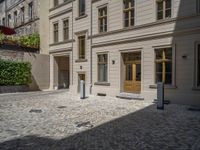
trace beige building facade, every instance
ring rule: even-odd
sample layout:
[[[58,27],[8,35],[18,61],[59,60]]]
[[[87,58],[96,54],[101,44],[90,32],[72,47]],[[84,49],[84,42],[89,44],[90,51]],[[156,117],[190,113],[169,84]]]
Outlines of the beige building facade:
[[[199,0],[104,0],[50,0],[49,9],[49,46],[48,50],[50,55],[50,89],[69,88],[72,93],[78,94],[79,90],[79,80],[85,80],[86,86],[86,93],[94,95],[104,95],[118,97],[131,97],[135,99],[143,99],[147,101],[152,101],[156,99],[157,91],[156,86],[157,82],[165,82],[165,99],[169,100],[173,103],[191,104],[200,105],[200,11]]]

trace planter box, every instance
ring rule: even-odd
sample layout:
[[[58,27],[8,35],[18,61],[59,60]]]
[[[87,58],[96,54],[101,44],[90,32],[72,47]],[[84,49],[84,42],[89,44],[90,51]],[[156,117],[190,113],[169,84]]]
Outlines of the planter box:
[[[17,86],[0,86],[0,94],[3,93],[11,93],[24,92],[28,92],[29,90],[29,86],[25,85],[21,85]]]

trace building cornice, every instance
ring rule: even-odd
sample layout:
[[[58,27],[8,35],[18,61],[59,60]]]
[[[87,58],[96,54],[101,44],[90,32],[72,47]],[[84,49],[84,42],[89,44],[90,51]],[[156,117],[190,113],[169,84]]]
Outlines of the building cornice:
[[[164,24],[174,23],[181,20],[189,19],[197,17],[200,17],[199,15],[193,15],[191,16],[184,17],[178,18],[171,18],[163,20],[161,20],[154,22],[141,25],[139,25],[131,27],[120,29],[112,31],[105,32],[96,34],[88,37],[91,38],[95,38],[109,35],[121,33],[126,32],[128,32],[132,30],[136,30],[145,28],[149,28],[153,26],[156,26]]]
[[[72,2],[76,0],[70,0],[65,2],[64,2],[57,6],[50,9],[49,8],[49,12],[53,11],[59,8]]]
[[[61,42],[53,43],[48,46],[52,47],[50,46],[55,46],[65,44],[71,43],[75,41],[76,40],[71,40],[73,39],[64,41]]]
[[[38,20],[41,18],[37,17],[33,19],[31,19],[28,21],[13,28],[16,29],[17,29],[27,25],[34,22],[38,21]]]
[[[131,38],[127,38],[115,40],[113,40],[106,42],[93,43],[92,46],[93,48],[105,46],[115,45],[127,43],[139,41],[143,41],[151,39],[156,39],[166,37],[173,37],[183,35],[187,35],[193,33],[191,34],[199,33],[200,31],[200,27],[196,27],[198,28],[186,29],[188,30],[173,31],[175,30],[163,32],[151,34],[142,35],[140,36],[136,36]]]
[[[14,8],[26,0],[20,0],[20,1],[12,5],[8,8],[7,7],[7,11],[9,11]]]
[[[92,3],[94,3],[102,0],[92,0]]]
[[[54,14],[50,16],[49,17],[50,20],[54,18],[62,15],[66,13],[68,13],[72,11],[72,7],[71,7],[67,9]]]
[[[72,47],[68,48],[63,48],[59,49],[49,50],[50,55],[51,54],[55,54],[56,52],[56,54],[65,52],[69,52],[72,51]]]

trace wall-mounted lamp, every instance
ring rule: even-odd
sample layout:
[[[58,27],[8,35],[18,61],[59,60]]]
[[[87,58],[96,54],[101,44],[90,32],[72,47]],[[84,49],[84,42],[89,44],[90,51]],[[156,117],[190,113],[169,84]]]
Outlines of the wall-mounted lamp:
[[[114,65],[115,64],[115,60],[112,60],[112,64]]]
[[[182,57],[183,59],[187,59],[187,54],[183,54]]]

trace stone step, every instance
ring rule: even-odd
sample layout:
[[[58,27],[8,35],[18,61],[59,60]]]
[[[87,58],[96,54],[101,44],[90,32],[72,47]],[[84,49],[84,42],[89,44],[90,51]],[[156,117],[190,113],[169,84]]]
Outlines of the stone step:
[[[141,94],[127,93],[121,93],[117,96],[116,97],[118,98],[132,100],[144,100],[144,98]]]

